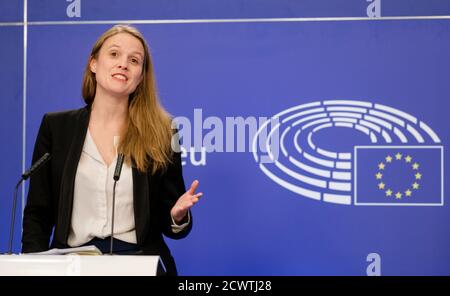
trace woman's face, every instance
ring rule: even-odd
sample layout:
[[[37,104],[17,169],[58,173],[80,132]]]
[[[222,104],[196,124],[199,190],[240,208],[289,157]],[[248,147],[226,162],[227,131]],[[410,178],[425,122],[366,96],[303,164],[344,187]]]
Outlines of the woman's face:
[[[103,44],[96,59],[92,59],[90,63],[90,70],[95,73],[97,85],[96,94],[100,94],[110,95],[116,97],[128,97],[136,88],[142,80],[143,76],[144,49],[142,44],[139,39],[127,33],[119,33],[107,39]]]

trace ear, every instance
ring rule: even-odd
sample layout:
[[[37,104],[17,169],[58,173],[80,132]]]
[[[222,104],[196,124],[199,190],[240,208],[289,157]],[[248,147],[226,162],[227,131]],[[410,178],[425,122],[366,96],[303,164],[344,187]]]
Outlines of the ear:
[[[89,65],[90,69],[92,73],[96,73],[96,71],[97,61],[93,58],[91,58]]]

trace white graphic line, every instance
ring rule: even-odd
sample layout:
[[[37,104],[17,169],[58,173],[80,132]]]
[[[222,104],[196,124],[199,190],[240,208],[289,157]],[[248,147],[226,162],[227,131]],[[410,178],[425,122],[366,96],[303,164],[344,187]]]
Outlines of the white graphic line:
[[[285,181],[272,173],[262,164],[260,164],[260,168],[268,177],[281,186],[293,192],[303,196],[317,200],[321,200],[320,192],[309,190],[302,187],[291,184]]]
[[[347,172],[341,172],[335,171],[333,172],[332,173],[332,177],[333,179],[342,180],[351,180],[351,173]]]
[[[295,149],[299,152],[297,153],[302,154],[302,150],[299,144],[298,143],[298,137],[301,131],[302,130],[299,130],[295,133],[294,138],[294,143]]]
[[[331,116],[333,121],[336,122],[342,122],[357,123],[358,120],[355,118],[351,118],[335,117]]]
[[[435,143],[439,143],[441,142],[439,138],[433,130],[427,125],[423,122],[421,121],[419,124],[420,128],[421,128],[432,138]]]
[[[275,161],[275,165],[282,171],[293,178],[304,183],[318,187],[322,188],[326,188],[326,182],[321,180],[309,177],[293,171],[280,163],[281,162]]]
[[[394,134],[396,134],[398,138],[399,138],[402,143],[406,143],[408,142],[407,139],[403,133],[396,127],[394,127]]]
[[[282,123],[285,123],[295,118],[299,117],[313,113],[323,112],[324,110],[324,108],[314,108],[316,109],[312,109],[297,113],[290,116],[282,120]]]
[[[289,131],[291,127],[289,125],[283,132],[280,138],[280,145],[282,152],[285,157],[289,156],[288,155],[287,151],[284,145],[284,140],[285,136]]]
[[[338,158],[338,154],[336,152],[332,152],[319,148],[317,148],[316,152],[319,154],[323,155],[323,156],[331,158],[336,159]]]
[[[301,127],[302,129],[303,130],[304,130],[312,126],[319,124],[320,123],[329,122],[332,120],[329,118],[324,118],[322,119],[316,120],[308,123]],[[316,131],[315,129],[314,132]],[[331,124],[330,125],[331,127]]]
[[[351,153],[339,153],[338,156],[339,159],[348,160],[350,160],[352,156],[351,157]]]
[[[413,116],[407,113],[397,109],[387,106],[379,104],[375,104],[375,109],[377,109],[391,113],[404,118],[414,123],[415,124],[417,124],[418,120]]]
[[[355,127],[355,129],[360,131],[364,133],[369,136],[370,136],[370,132],[369,129],[360,125],[356,124]]]
[[[23,26],[24,24],[24,22],[0,22],[0,27],[15,26]]]
[[[271,148],[269,143],[274,132],[279,128],[280,124],[279,122],[270,132],[267,137],[266,142],[266,150],[271,160],[274,161],[275,158],[274,157],[272,153]]]
[[[381,133],[381,128],[375,124],[374,123],[368,122],[364,120],[359,120],[359,122],[360,124],[369,128],[376,131],[377,133]]]
[[[329,189],[343,191],[351,191],[351,183],[347,182],[329,182]]]
[[[384,130],[382,130],[382,136],[385,140],[387,143],[391,143],[392,141],[392,140],[389,134]]]
[[[390,130],[392,130],[392,124],[388,123],[388,122],[378,118],[368,115],[364,115],[364,119],[371,122],[376,123]]]
[[[274,117],[280,117],[284,115],[292,112],[295,111],[312,107],[316,107],[321,105],[321,102],[311,102],[313,103],[309,103],[296,106],[290,108],[282,111],[275,115]]]
[[[334,123],[334,126],[339,127],[344,127],[353,129],[353,127],[354,127],[352,123],[341,122],[338,122]]]
[[[38,21],[28,22],[32,25],[72,25],[83,24],[87,25],[94,24],[115,24],[119,23],[136,24],[173,24],[218,23],[263,23],[286,22],[323,22],[356,21],[388,21],[419,20],[441,20],[450,19],[450,16],[442,15],[444,16],[390,16],[373,18],[367,17],[308,17],[286,18],[246,18],[224,19],[176,19],[154,20],[109,20],[87,21]]]
[[[256,162],[258,162],[257,146],[256,142],[257,144],[258,137],[262,131],[268,124],[272,120],[267,120],[262,124],[253,138],[252,147],[253,151],[253,155]]]
[[[369,110],[369,113],[376,116],[381,117],[397,124],[405,128],[405,123],[403,120],[399,119],[396,117],[392,115],[387,114],[383,112],[374,110]]]
[[[367,113],[367,109],[366,108],[350,107],[327,107],[326,110],[329,111],[346,111],[356,113]]]
[[[319,130],[328,128],[333,126],[333,124],[331,123],[325,123],[327,124],[323,124],[316,127],[312,130],[313,133],[319,131]],[[330,121],[330,119],[327,120]],[[306,125],[305,126],[306,128]]]
[[[334,163],[333,161],[329,161],[318,158],[309,154],[305,152],[304,151],[303,155],[306,159],[310,160],[310,161],[323,166],[331,168],[334,168]]]
[[[423,138],[420,134],[414,127],[409,124],[407,124],[406,129],[415,137],[419,144],[420,143],[424,143],[424,139]]]
[[[351,162],[342,162],[338,161],[337,163],[336,161],[336,168],[339,169],[349,169],[347,170],[351,169]]]
[[[23,93],[23,103],[22,118],[23,116],[22,123],[23,124],[22,131],[22,172],[25,172],[26,158],[26,141],[27,109],[27,54],[28,32],[28,17],[27,0],[24,0],[24,8],[23,15],[24,19],[23,36]],[[22,216],[20,220],[22,221],[24,212],[25,206],[25,186],[22,186],[21,196],[22,206],[22,210],[21,212]],[[22,222],[21,223],[21,230],[22,228]]]
[[[316,148],[316,147],[312,141],[312,134],[314,134],[310,132],[307,137],[307,141],[309,145],[312,149],[313,150],[317,149]]]
[[[265,22],[269,23],[276,22],[312,22],[361,21],[390,21],[394,20],[397,21],[420,20],[443,20],[450,19],[450,16],[446,15],[440,16],[394,16],[373,18],[365,17],[327,17],[295,18],[262,18],[210,19],[177,19],[155,20],[118,20],[78,21],[36,21],[28,22],[29,25],[37,26],[48,25],[80,25],[103,24],[116,24],[120,23],[133,24],[179,24],[212,23],[240,23]],[[24,25],[24,22],[1,22],[0,26],[20,26]]]
[[[347,195],[341,195],[325,193],[323,197],[325,202],[329,202],[332,203],[350,205],[351,203],[351,196]]]
[[[359,101],[341,100],[328,100],[323,102],[324,105],[343,105],[358,106],[370,108],[372,108],[372,103],[363,101]]]
[[[362,114],[353,113],[347,112],[331,112],[328,114],[332,117],[343,117],[358,118],[358,119],[362,118]]]
[[[305,164],[297,160],[291,156],[288,157],[289,161],[299,168],[309,173],[311,173],[322,177],[329,178],[331,177],[331,172],[326,170],[319,169]]]
[[[294,127],[306,121],[308,121],[314,119],[320,118],[327,117],[327,114],[325,113],[322,113],[318,114],[305,117],[299,120],[294,122],[292,125]]]
[[[375,134],[371,131],[370,134],[370,138],[372,143],[377,143],[377,138]]]

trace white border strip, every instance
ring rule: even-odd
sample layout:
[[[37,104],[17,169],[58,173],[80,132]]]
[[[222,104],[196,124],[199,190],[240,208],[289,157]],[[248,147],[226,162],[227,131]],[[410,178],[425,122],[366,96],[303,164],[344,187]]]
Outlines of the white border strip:
[[[450,20],[450,15],[439,15],[437,16],[392,16],[372,18],[373,17],[309,17],[287,18],[247,18],[225,19],[172,19],[150,20],[102,20],[80,21],[36,21],[26,22],[24,17],[24,22],[8,22],[0,23],[0,26],[18,26],[27,24],[32,26],[39,25],[72,25],[83,24],[87,25],[98,24],[115,24],[119,23],[136,24],[190,24],[213,23],[263,23],[286,22],[319,22],[342,21],[381,21],[386,20],[390,21],[395,20]]]
[[[25,24],[22,22],[0,22],[0,27],[3,26],[22,26]]]
[[[24,13],[23,42],[23,96],[22,100],[23,105],[22,112],[22,167],[22,173],[25,172],[26,156],[26,114],[27,106],[26,102],[27,92],[27,35],[28,31],[27,18],[27,0],[24,0]],[[22,209],[21,214],[21,222],[23,219],[23,214],[25,206],[25,184],[23,184],[22,187],[21,205]],[[21,223],[21,230],[22,228],[22,221]]]

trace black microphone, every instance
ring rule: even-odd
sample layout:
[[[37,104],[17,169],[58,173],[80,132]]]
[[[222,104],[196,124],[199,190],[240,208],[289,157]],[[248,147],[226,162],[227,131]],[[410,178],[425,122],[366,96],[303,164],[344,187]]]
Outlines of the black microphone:
[[[118,181],[120,178],[120,176],[124,160],[124,156],[123,154],[119,154],[117,160],[116,166],[113,179],[116,181]]]
[[[114,254],[113,253],[113,244],[114,228],[114,224],[115,204],[115,194],[116,184],[120,177],[121,172],[124,160],[124,156],[121,152],[118,156],[115,169],[114,176],[113,175],[114,182],[113,189],[112,210],[111,224],[110,249],[110,255]]]
[[[44,165],[51,157],[49,153],[45,153],[42,157],[31,166],[31,168],[24,172],[21,177],[15,188],[14,196],[13,201],[12,214],[10,230],[9,243],[9,249],[8,254],[12,254],[13,237],[14,233],[15,215],[16,211],[17,197],[17,193],[20,186],[23,181],[28,179],[30,177]]]
[[[51,157],[49,153],[45,153],[40,159],[33,164],[29,170],[25,171],[26,172],[22,174],[22,178],[23,180],[27,180],[30,176],[47,162]]]

